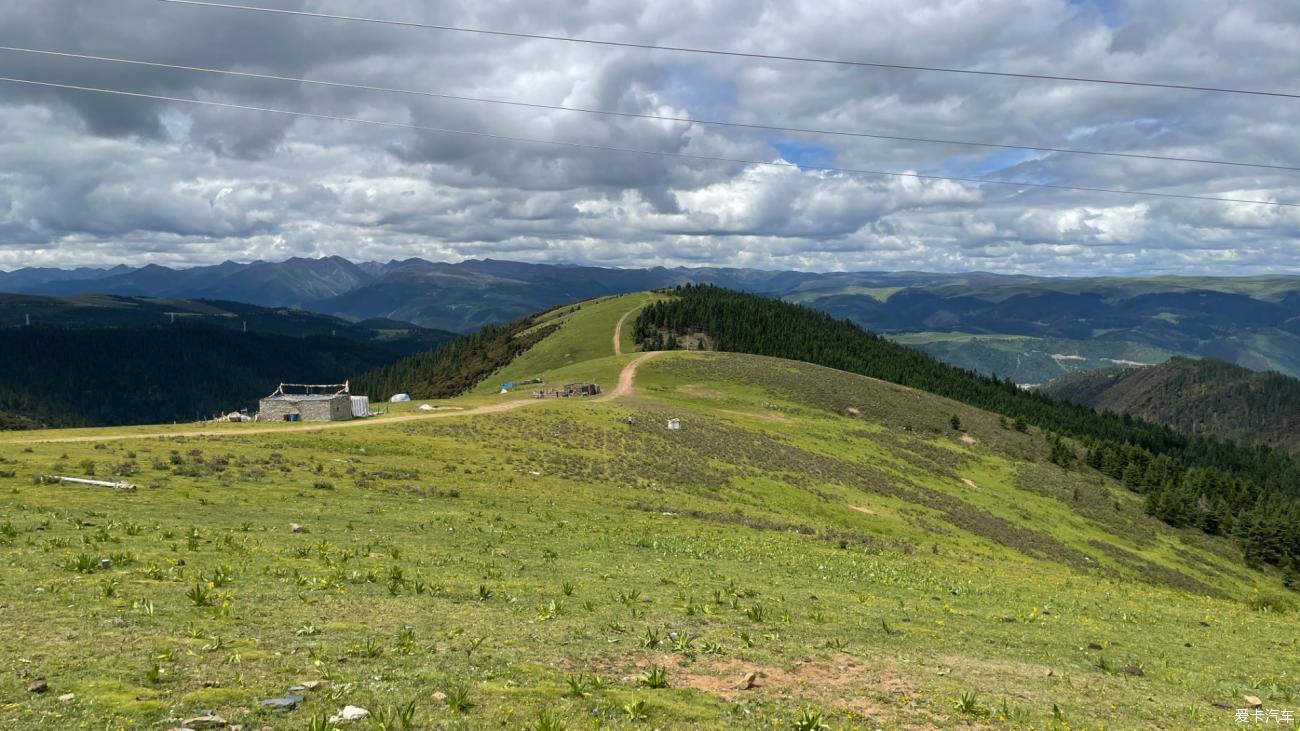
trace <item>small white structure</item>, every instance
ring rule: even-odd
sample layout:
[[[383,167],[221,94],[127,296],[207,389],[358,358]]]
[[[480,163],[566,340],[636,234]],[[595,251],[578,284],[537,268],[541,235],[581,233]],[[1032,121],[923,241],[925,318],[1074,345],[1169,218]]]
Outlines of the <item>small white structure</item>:
[[[408,402],[412,400],[409,394],[404,393],[394,394],[391,398],[390,396],[389,402],[392,403]]]
[[[423,404],[418,407],[419,411],[429,412],[437,410],[436,407],[429,404]]]
[[[681,423],[679,418],[673,418],[668,420],[667,425],[668,430],[675,431],[679,431],[681,428]]]
[[[352,395],[351,400],[352,416],[359,418],[368,417],[372,415],[370,409],[370,402],[368,396],[360,396]]]

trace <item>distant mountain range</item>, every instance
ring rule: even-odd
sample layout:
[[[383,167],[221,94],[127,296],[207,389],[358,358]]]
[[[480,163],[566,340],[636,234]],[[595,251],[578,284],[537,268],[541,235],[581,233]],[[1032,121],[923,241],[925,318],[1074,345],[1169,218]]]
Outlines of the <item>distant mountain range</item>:
[[[1071,374],[1048,384],[1041,390],[1055,397],[1089,406],[1099,410],[1131,415],[1169,426],[1180,431],[1275,446],[1294,453],[1300,453],[1300,380],[1277,373],[1260,373],[1214,359],[1195,360],[1179,357],[1153,367]]]
[[[244,332],[292,337],[326,336],[374,346],[377,350],[390,352],[394,357],[426,350],[455,337],[455,333],[424,328],[405,322],[375,318],[355,322],[332,316],[286,307],[264,307],[235,301],[172,299],[115,295],[83,295],[60,297],[18,294],[0,294],[0,329],[20,327],[75,329],[130,328],[185,324],[198,324]]]
[[[589,298],[694,283],[709,283],[809,305],[917,347],[961,367],[1027,384],[1040,384],[1069,373],[1134,364],[1157,364],[1177,355],[1219,358],[1252,369],[1300,375],[1300,277],[1267,276],[1236,278],[1186,277],[1068,279],[982,273],[942,274],[915,272],[818,273],[725,268],[664,268],[628,269],[474,260],[450,264],[415,259],[358,263],[332,257],[174,269],[158,266],[66,270],[26,269],[0,274],[0,291],[61,296],[108,294],[137,297],[225,300],[271,307],[297,308],[356,322],[374,319],[405,322],[436,330],[468,332],[487,324],[509,322],[545,308]]]

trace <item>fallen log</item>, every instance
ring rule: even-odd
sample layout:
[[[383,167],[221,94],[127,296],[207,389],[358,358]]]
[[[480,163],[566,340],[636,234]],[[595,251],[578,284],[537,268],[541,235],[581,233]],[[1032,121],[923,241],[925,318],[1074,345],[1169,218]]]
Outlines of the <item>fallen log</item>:
[[[113,489],[125,491],[134,491],[138,488],[134,484],[124,481],[108,481],[74,477],[46,475],[41,478],[42,483],[52,482],[59,483],[72,483],[113,488]]]

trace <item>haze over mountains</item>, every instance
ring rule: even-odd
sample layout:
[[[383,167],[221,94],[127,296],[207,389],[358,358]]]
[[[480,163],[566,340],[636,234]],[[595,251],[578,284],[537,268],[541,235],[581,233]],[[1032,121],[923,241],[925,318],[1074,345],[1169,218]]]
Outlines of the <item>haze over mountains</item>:
[[[0,291],[62,296],[93,294],[240,301],[268,307],[294,307],[355,321],[384,318],[440,330],[468,332],[487,324],[507,322],[548,307],[595,297],[694,283],[709,283],[807,304],[924,350],[948,362],[1024,384],[1040,384],[1075,371],[1159,363],[1175,355],[1214,357],[1255,370],[1300,375],[1300,276],[1108,278],[1073,279],[975,273],[862,272],[824,273],[721,268],[621,269],[479,260],[445,263],[421,260],[355,263],[336,257],[173,269],[155,265],[106,269],[26,269],[0,274]]]

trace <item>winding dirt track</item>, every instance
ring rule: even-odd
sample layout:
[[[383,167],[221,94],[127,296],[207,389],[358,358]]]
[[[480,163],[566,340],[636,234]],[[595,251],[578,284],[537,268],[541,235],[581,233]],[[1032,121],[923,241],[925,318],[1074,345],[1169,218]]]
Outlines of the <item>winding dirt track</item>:
[[[617,386],[603,398],[607,399],[617,399],[627,396],[633,391],[637,369],[645,362],[661,353],[661,351],[645,352],[630,362],[621,370],[618,381]]]
[[[623,352],[621,342],[621,333],[626,320],[632,314],[639,308],[634,308],[621,316],[615,327],[613,335],[613,347],[615,356],[622,356]]]
[[[328,430],[356,428],[431,419],[493,414],[511,411],[542,402],[534,399],[521,399],[467,409],[405,414],[383,419],[312,423],[296,427],[265,427],[245,429],[208,429],[147,433],[23,439],[0,442],[0,444],[41,444],[103,442],[136,439],[223,436],[239,436],[265,434],[292,434]],[[633,391],[637,369],[643,363],[660,353],[647,351],[630,362],[621,370],[616,387],[601,399],[607,400],[625,397]],[[630,311],[621,318],[614,332],[615,354],[622,355],[619,340],[622,326]]]

